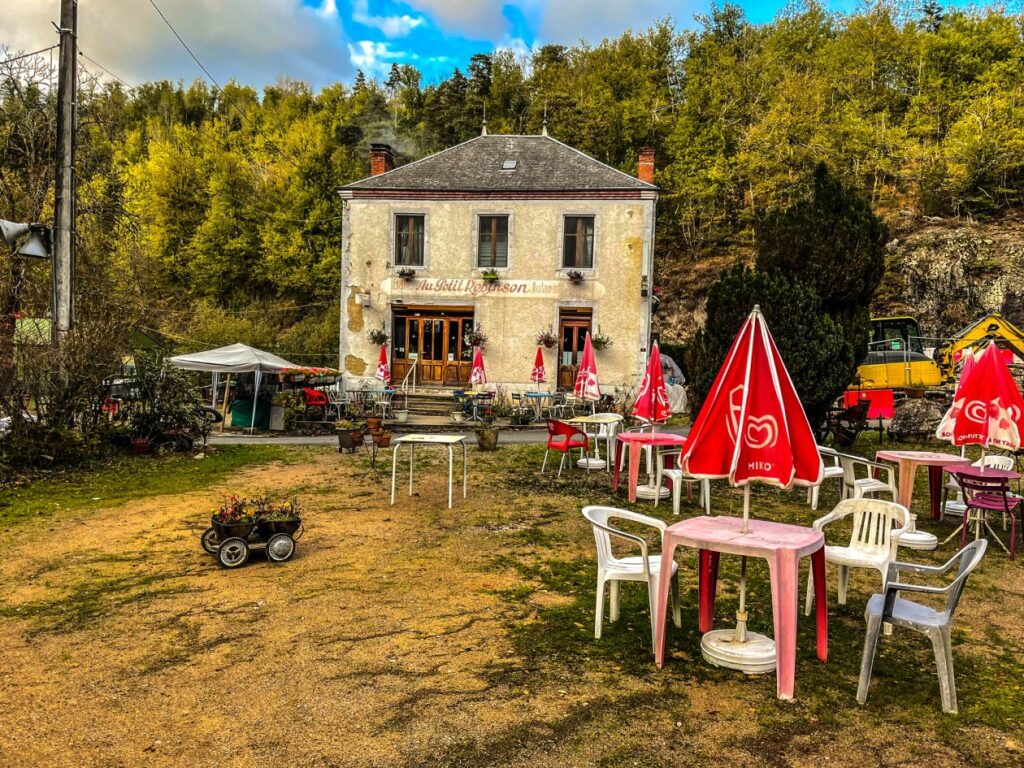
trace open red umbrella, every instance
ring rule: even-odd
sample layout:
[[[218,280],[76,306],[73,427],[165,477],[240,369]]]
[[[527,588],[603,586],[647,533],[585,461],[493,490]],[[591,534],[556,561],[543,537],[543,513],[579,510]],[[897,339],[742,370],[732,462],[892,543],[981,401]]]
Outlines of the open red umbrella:
[[[671,417],[672,411],[666,387],[661,363],[659,346],[656,341],[652,347],[650,358],[636,399],[631,410],[631,415],[650,423],[663,423]]]
[[[732,486],[744,486],[743,513],[743,533],[747,532],[750,510],[750,483],[757,481],[784,488],[794,485],[816,485],[822,481],[823,466],[816,442],[805,412],[759,308],[755,306],[733,343],[689,434],[682,462],[684,471],[698,478],[728,478]],[[727,637],[727,632],[707,634],[701,644],[706,653],[716,644],[755,641],[759,647],[770,643],[766,637],[746,634],[746,557],[741,562],[740,599],[735,635]]]
[[[391,381],[391,375],[386,345],[382,345],[381,347],[378,365],[375,375],[375,378],[380,380],[384,383],[385,387],[389,385]]]
[[[996,447],[1011,451],[1020,449],[1024,429],[1024,402],[1012,376],[995,344],[991,343],[973,359],[969,355],[965,360],[963,372],[954,395],[954,401],[936,431],[936,436],[959,446],[970,444],[980,445],[984,448]]]
[[[538,346],[532,372],[530,378],[531,382],[538,384],[545,382],[545,367],[542,349]]]
[[[574,395],[584,400],[597,401],[601,399],[601,394],[598,379],[595,356],[591,341],[589,330],[585,338],[584,349],[580,360],[579,367],[573,390]]]
[[[475,350],[471,371],[470,382],[473,385],[481,385],[486,384],[486,375],[483,356],[481,347],[477,346]]]

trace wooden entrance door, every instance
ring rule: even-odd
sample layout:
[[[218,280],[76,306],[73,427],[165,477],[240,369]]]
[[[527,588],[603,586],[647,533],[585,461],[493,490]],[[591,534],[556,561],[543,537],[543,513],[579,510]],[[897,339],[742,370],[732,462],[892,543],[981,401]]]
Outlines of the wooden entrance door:
[[[463,337],[472,327],[472,317],[418,313],[411,315],[395,315],[393,323],[392,369],[395,382],[401,382],[415,363],[417,368],[416,383],[430,385],[463,385],[469,382],[472,359],[472,348],[464,343]]]
[[[566,390],[572,390],[578,370],[587,332],[591,330],[591,317],[590,310],[577,310],[573,311],[563,311],[560,316],[558,382],[558,388]]]

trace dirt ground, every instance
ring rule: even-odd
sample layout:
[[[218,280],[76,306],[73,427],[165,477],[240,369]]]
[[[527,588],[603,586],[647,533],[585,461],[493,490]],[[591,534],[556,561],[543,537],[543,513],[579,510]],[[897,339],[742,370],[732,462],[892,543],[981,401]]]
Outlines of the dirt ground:
[[[508,446],[492,456],[471,451],[470,499],[445,508],[445,466],[438,457],[418,456],[417,495],[389,506],[389,478],[370,470],[367,456],[304,448],[293,461],[252,465],[211,486],[17,527],[0,538],[0,649],[0,765],[7,766],[629,766],[904,766],[1023,765],[1024,587],[1020,564],[993,549],[965,594],[955,633],[960,716],[942,716],[930,648],[924,639],[900,631],[883,642],[867,707],[854,703],[863,631],[862,607],[878,576],[854,572],[848,606],[835,606],[835,571],[830,571],[830,660],[820,665],[814,654],[813,620],[801,620],[795,702],[777,702],[773,674],[754,678],[708,666],[700,659],[694,557],[681,555],[684,628],[669,628],[670,661],[661,672],[652,663],[644,589],[624,587],[622,618],[593,639],[593,536],[578,512],[583,503],[628,503],[612,495],[607,475],[574,470],[561,480],[539,476],[540,448]],[[259,558],[239,570],[223,571],[199,548],[198,535],[222,495],[258,493],[299,497],[308,527],[293,561],[275,566]],[[808,524],[816,517],[797,494],[758,494],[754,514]],[[754,565],[750,603],[756,629],[771,630],[766,572]],[[724,558],[718,624],[728,626],[735,607],[736,566]],[[715,512],[739,513],[739,497],[724,487],[715,492]],[[672,511],[646,503],[634,508],[669,520]],[[935,563],[953,551],[952,544],[928,558]],[[822,515],[836,499],[823,492]]]

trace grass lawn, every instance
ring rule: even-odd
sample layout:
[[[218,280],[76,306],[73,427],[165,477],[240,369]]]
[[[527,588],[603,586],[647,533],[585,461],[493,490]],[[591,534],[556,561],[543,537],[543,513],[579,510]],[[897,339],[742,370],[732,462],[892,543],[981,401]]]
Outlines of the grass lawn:
[[[942,715],[930,646],[925,638],[899,630],[882,641],[867,707],[853,701],[863,641],[863,603],[879,586],[876,573],[853,571],[848,606],[835,605],[835,569],[829,570],[829,662],[816,661],[813,618],[800,619],[795,702],[776,701],[774,675],[751,677],[706,665],[700,657],[696,615],[696,557],[680,549],[683,629],[669,628],[669,660],[662,671],[652,664],[646,594],[641,585],[623,585],[621,618],[593,639],[595,573],[592,532],[578,512],[585,503],[623,505],[670,521],[669,505],[629,504],[602,472],[539,476],[542,447],[506,447],[491,455],[470,450],[470,498],[446,509],[447,461],[429,448],[418,451],[416,495],[389,506],[390,468],[373,469],[367,453],[342,456],[325,448],[220,447],[205,458],[130,459],[93,471],[10,490],[0,497],[0,639],[6,671],[0,678],[0,764],[7,766],[566,766],[890,766],[1024,766],[1024,629],[1024,581],[1020,566],[994,547],[964,593],[954,635],[960,715]],[[237,571],[223,571],[199,548],[198,535],[224,493],[298,496],[308,525],[294,561],[274,566],[259,558]],[[752,509],[756,517],[807,525],[837,502],[835,481],[822,488],[819,512],[811,512],[802,494],[756,489]],[[750,561],[750,628],[771,634],[770,590],[764,561]],[[738,558],[722,558],[717,626],[731,626],[737,602]],[[927,488],[922,471],[914,501],[921,527],[943,535],[951,526],[926,520]],[[742,496],[717,482],[712,511],[740,515]],[[951,544],[934,553],[905,552],[904,558],[940,563],[955,550]],[[855,452],[874,454],[870,436]]]

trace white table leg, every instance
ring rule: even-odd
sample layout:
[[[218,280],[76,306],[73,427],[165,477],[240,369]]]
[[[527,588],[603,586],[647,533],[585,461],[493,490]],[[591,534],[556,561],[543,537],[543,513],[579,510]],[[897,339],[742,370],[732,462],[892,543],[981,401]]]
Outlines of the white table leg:
[[[411,497],[413,493],[413,470],[415,446],[414,444],[410,443],[409,460],[409,486],[408,495]]]
[[[454,454],[452,446],[449,443],[448,447],[449,459],[448,486],[448,509],[452,508],[453,469]]]
[[[395,505],[396,475],[397,455],[400,445],[401,444],[396,444],[393,449],[392,466],[391,498],[391,505]]]

